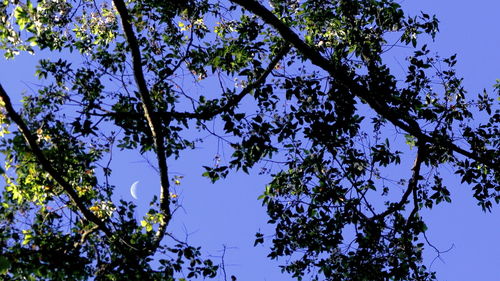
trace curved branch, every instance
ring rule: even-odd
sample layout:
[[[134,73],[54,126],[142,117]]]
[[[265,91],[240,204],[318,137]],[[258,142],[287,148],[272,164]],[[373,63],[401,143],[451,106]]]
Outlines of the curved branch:
[[[280,34],[283,39],[291,44],[305,57],[313,64],[328,72],[337,82],[354,95],[365,101],[375,112],[406,132],[425,142],[447,147],[451,150],[485,165],[494,170],[500,172],[500,165],[497,161],[484,159],[479,155],[458,146],[451,141],[439,142],[424,132],[420,127],[417,122],[407,115],[405,115],[392,108],[385,103],[380,101],[380,96],[359,84],[350,75],[349,69],[344,66],[335,63],[325,58],[317,50],[306,43],[290,28],[265,7],[254,0],[229,0],[242,7],[258,16],[265,22],[273,27]],[[390,92],[390,89],[384,89]]]
[[[113,235],[112,231],[107,227],[105,223],[87,208],[70,183],[66,181],[59,171],[56,171],[48,159],[46,158],[37,142],[36,137],[32,135],[28,127],[13,107],[9,97],[0,83],[0,101],[3,101],[7,116],[16,124],[36,158],[45,171],[59,184],[68,195],[72,201],[87,220],[97,225],[100,230],[104,232],[107,237],[111,239]]]
[[[419,178],[420,180],[420,174],[421,166],[424,160],[426,152],[425,144],[420,144],[418,147],[417,155],[415,159],[414,164],[412,168],[413,173],[411,179],[409,180],[407,189],[403,195],[399,202],[391,204],[385,211],[379,214],[372,217],[371,220],[375,220],[382,219],[391,214],[399,210],[401,210],[408,200],[410,196],[413,192],[415,201],[416,199],[416,194]],[[410,216],[413,216],[416,211],[415,208]],[[416,200],[414,204],[417,204]]]
[[[160,193],[160,208],[161,212],[165,217],[161,220],[153,242],[151,250],[154,251],[158,246],[165,234],[166,228],[171,218],[169,190],[168,170],[164,140],[164,134],[161,121],[155,113],[154,105],[147,85],[142,67],[142,59],[139,44],[132,26],[130,22],[130,17],[126,5],[123,0],[113,0],[116,9],[120,16],[123,30],[130,49],[130,54],[132,58],[132,65],[134,78],[139,92],[138,94],[142,102],[142,106],[144,111],[144,115],[147,120],[155,145],[160,175],[161,192]]]

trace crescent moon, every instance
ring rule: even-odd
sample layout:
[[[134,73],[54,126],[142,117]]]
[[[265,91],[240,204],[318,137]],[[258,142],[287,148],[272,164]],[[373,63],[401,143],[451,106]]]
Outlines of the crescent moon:
[[[130,191],[132,197],[137,200],[138,199],[137,192],[138,185],[139,181],[135,181],[131,186]]]

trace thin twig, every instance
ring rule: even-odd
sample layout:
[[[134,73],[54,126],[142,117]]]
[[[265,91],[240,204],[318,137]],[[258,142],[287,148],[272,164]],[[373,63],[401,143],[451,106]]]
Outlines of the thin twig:
[[[372,217],[372,220],[382,219],[391,214],[399,210],[401,210],[408,200],[409,196],[414,192],[416,192],[420,175],[421,166],[424,160],[426,152],[426,148],[425,145],[418,145],[417,155],[415,159],[414,164],[412,168],[413,173],[411,179],[409,180],[407,189],[403,195],[399,202],[392,204],[383,212],[379,214]]]

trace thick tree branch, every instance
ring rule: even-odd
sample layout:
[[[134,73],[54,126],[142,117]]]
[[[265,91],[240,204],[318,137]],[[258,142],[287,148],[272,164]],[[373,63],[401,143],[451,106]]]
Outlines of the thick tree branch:
[[[18,127],[36,158],[45,171],[49,173],[52,178],[60,185],[87,220],[98,226],[100,230],[104,232],[107,237],[111,239],[113,235],[111,230],[107,227],[105,223],[87,208],[73,187],[63,177],[60,171],[56,171],[55,169],[43,153],[37,142],[37,138],[33,136],[28,127],[13,107],[8,95],[0,83],[0,97],[8,116]]]
[[[380,101],[382,93],[373,91],[357,83],[353,78],[349,69],[342,65],[336,64],[322,56],[320,52],[306,43],[291,29],[266,8],[255,0],[229,0],[232,2],[259,16],[262,20],[276,29],[283,39],[293,45],[302,55],[308,59],[315,65],[328,72],[337,82],[350,92],[363,100],[367,103],[380,115],[398,127],[422,141],[435,144],[442,147],[447,147],[451,150],[485,165],[494,170],[500,172],[500,165],[498,161],[485,159],[481,156],[460,147],[450,141],[444,143],[426,134],[412,117],[392,108],[385,103]],[[389,88],[384,90],[391,91]]]
[[[147,85],[142,67],[142,59],[139,44],[132,26],[130,22],[130,17],[126,6],[123,0],[112,0],[120,17],[123,30],[130,49],[130,53],[132,58],[133,74],[139,92],[139,96],[142,102],[142,106],[144,111],[144,115],[147,120],[155,145],[160,175],[161,190],[160,195],[160,208],[161,212],[164,216],[160,223],[153,242],[151,251],[155,251],[165,234],[166,228],[171,218],[170,202],[169,191],[170,185],[168,177],[168,170],[165,146],[164,142],[165,138],[161,120],[154,114],[155,108]]]

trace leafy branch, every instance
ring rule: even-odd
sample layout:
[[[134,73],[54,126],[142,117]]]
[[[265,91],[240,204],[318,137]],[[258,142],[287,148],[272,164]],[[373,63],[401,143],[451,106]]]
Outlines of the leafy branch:
[[[458,146],[450,140],[437,140],[423,131],[417,122],[409,116],[391,107],[386,103],[380,101],[380,92],[389,93],[394,91],[388,87],[380,90],[379,95],[373,92],[359,84],[349,75],[351,71],[343,65],[336,64],[321,55],[319,51],[309,45],[303,40],[290,28],[265,7],[255,0],[230,0],[258,16],[267,23],[277,30],[283,39],[297,49],[302,55],[310,60],[315,65],[326,71],[341,85],[348,91],[360,98],[370,105],[373,110],[396,126],[426,143],[431,143],[441,147],[446,147],[451,150],[485,165],[495,171],[500,172],[500,163],[496,160],[485,159],[479,155]]]
[[[13,107],[10,98],[0,83],[0,97],[7,114],[7,115],[18,127],[25,140],[31,149],[36,158],[45,171],[60,185],[87,220],[98,226],[100,230],[104,232],[109,239],[112,239],[113,235],[112,231],[108,228],[106,224],[87,208],[78,194],[71,184],[65,180],[61,172],[56,170],[47,158],[46,158],[37,142],[37,138],[33,135],[26,124]]]

